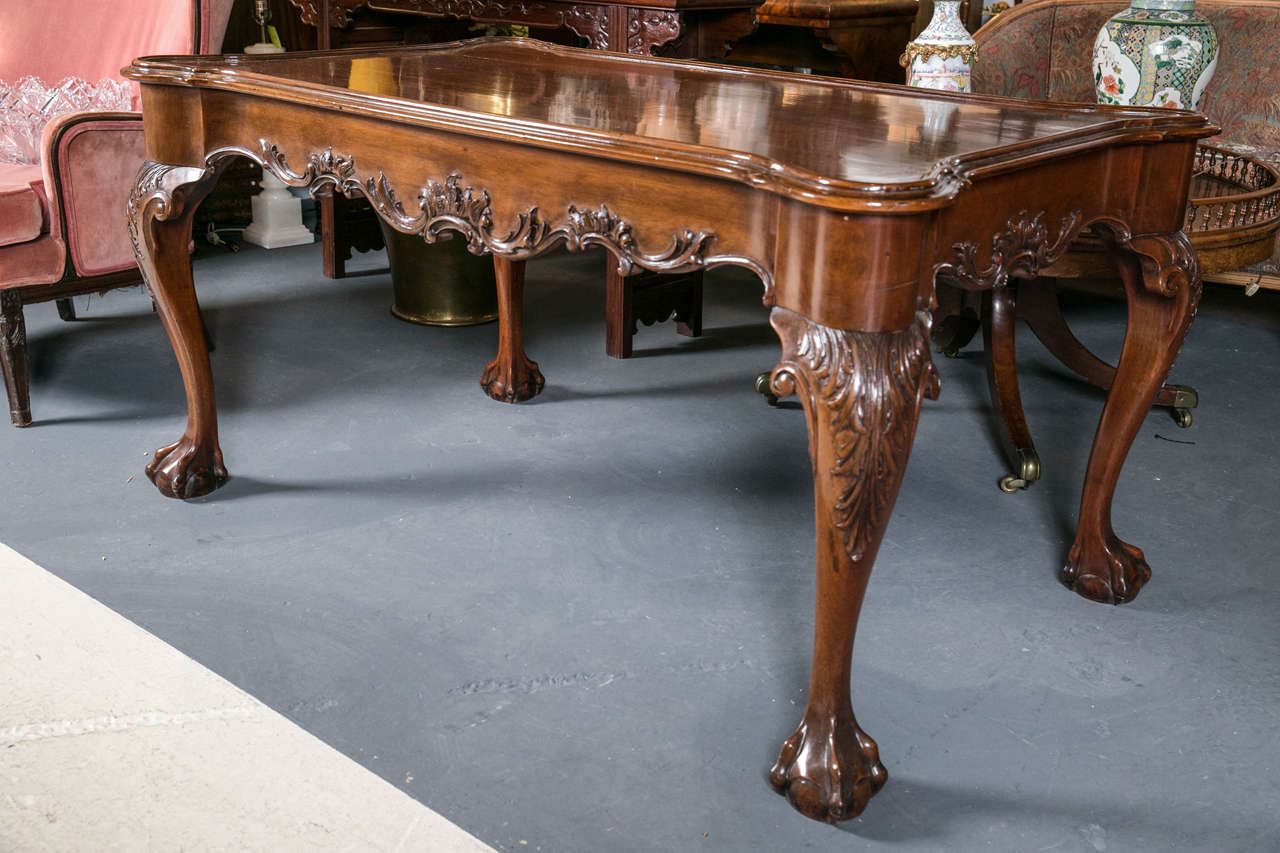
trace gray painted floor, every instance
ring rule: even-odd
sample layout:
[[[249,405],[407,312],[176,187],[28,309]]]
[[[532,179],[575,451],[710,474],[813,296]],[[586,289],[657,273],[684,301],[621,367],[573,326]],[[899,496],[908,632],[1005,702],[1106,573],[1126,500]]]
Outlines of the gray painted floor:
[[[802,413],[763,405],[751,380],[777,358],[755,282],[731,271],[710,277],[704,338],[680,339],[669,325],[642,329],[633,361],[603,357],[601,258],[560,256],[529,266],[527,347],[549,380],[535,403],[508,407],[484,398],[476,382],[495,345],[497,328],[427,329],[392,319],[385,273],[323,280],[316,246],[199,259],[196,278],[218,343],[214,363],[231,484],[206,499],[184,503],[161,498],[141,474],[147,455],[180,435],[185,414],[178,372],[158,322],[137,290],[77,300],[84,321],[60,323],[51,303],[29,308],[35,427],[0,430],[7,496],[0,539],[211,668],[495,847],[511,850],[1280,851],[1280,582],[1280,490],[1274,453],[1280,396],[1280,296],[1211,288],[1174,375],[1202,393],[1193,428],[1182,432],[1159,410],[1149,417],[1130,455],[1114,508],[1118,533],[1145,549],[1156,576],[1135,604],[1113,609],[1078,599],[1054,580],[1067,547],[1101,395],[1065,378],[1030,335],[1022,335],[1024,396],[1047,474],[1030,492],[1006,497],[994,487],[1002,467],[987,428],[984,375],[978,355],[940,363],[944,395],[926,406],[910,466],[863,611],[853,674],[858,719],[879,742],[891,780],[861,818],[836,829],[803,819],[769,789],[765,774],[804,706],[810,648],[813,558],[811,489]],[[1110,356],[1118,349],[1122,309],[1105,304],[1071,311],[1081,336]]]

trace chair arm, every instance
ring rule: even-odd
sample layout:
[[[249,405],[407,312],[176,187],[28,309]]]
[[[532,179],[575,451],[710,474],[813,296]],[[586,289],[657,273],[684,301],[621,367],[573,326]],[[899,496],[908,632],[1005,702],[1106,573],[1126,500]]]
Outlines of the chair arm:
[[[50,231],[63,237],[73,269],[81,276],[99,275],[133,267],[135,260],[125,221],[127,200],[146,154],[141,113],[129,112],[81,112],[58,117],[46,126],[42,139],[44,180],[51,207]]]

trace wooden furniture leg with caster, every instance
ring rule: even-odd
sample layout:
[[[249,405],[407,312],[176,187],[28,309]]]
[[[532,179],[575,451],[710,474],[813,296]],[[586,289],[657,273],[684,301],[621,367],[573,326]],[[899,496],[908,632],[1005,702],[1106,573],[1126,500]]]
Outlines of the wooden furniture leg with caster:
[[[1040,477],[1040,463],[1024,414],[1017,377],[1015,326],[1018,292],[1011,284],[983,292],[982,328],[988,384],[1000,445],[1013,471],[999,480],[1000,489],[1009,494],[1027,488]]]

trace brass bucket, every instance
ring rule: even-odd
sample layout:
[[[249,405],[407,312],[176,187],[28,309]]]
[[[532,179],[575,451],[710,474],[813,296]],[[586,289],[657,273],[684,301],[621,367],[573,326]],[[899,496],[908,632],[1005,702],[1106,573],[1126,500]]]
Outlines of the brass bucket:
[[[497,300],[492,258],[488,255],[478,256],[467,251],[465,240],[455,235],[445,235],[436,243],[428,244],[421,237],[402,234],[379,220],[390,264],[394,295],[391,310],[394,315],[407,321],[426,325],[459,326],[484,324],[497,318]]]

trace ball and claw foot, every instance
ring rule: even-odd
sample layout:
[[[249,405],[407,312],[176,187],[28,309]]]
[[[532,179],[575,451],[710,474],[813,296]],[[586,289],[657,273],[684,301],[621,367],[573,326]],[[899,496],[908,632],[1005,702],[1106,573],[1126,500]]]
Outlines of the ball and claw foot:
[[[768,404],[772,406],[776,406],[779,400],[778,396],[773,392],[771,385],[771,371],[766,371],[757,375],[754,385],[755,391],[763,396]]]
[[[223,463],[221,453],[218,449],[210,450],[184,436],[180,441],[156,451],[154,459],[146,466],[146,474],[164,496],[180,499],[196,498],[210,493],[225,484],[229,477]]]
[[[1071,548],[1067,564],[1060,573],[1060,581],[1082,597],[1101,603],[1122,604],[1134,600],[1143,586],[1150,580],[1151,570],[1141,549],[1122,541],[1112,533],[1109,541],[1102,543],[1100,548],[1082,548],[1078,542]]]
[[[834,718],[811,717],[807,715],[796,731],[784,744],[778,760],[768,776],[774,789],[787,797],[793,807],[809,818],[834,824],[856,817],[861,813],[872,796],[882,788],[889,775],[880,762],[876,742],[858,727],[852,718],[839,722]]]
[[[525,401],[533,398],[543,390],[545,380],[536,363],[526,357],[522,357],[513,364],[509,363],[505,364],[498,358],[488,364],[480,381],[483,390],[491,398],[499,402],[514,403]]]

